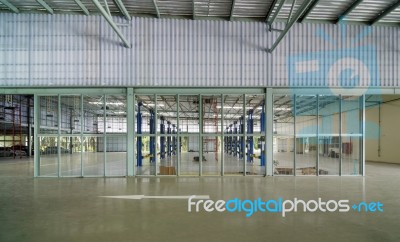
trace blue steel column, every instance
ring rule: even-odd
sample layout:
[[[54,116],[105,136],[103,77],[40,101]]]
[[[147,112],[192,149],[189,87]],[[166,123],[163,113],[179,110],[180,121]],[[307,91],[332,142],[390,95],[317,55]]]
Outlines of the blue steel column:
[[[150,136],[150,163],[156,162],[155,161],[156,155],[155,136]],[[155,117],[154,110],[151,109],[150,112],[150,122],[149,120],[150,128],[150,133],[151,135],[155,135],[156,130],[155,123]]]
[[[234,136],[233,138],[232,136],[233,140],[232,144],[233,150],[233,156],[237,156],[237,152],[238,140],[238,136]],[[234,121],[233,128],[234,126],[233,131],[233,133],[237,135],[238,134],[237,121]]]
[[[228,139],[229,146],[228,144],[229,155],[232,155],[232,149],[233,151],[232,146],[233,137],[231,136],[230,135]],[[232,124],[230,124],[229,127],[229,134],[232,134],[233,130],[232,132]]]
[[[248,142],[246,143],[248,144],[247,159],[248,162],[253,162],[253,158],[254,148],[253,137],[250,135],[253,134],[253,111],[251,108],[248,112],[247,129],[247,134],[251,134],[249,135],[251,136],[247,137]]]
[[[165,119],[162,115],[160,118],[161,122],[160,123],[160,160],[165,158],[165,135],[164,137],[165,131]]]
[[[142,158],[143,160],[142,151],[142,138],[143,137],[139,136],[137,138],[137,166],[140,167],[142,166]],[[140,135],[142,134],[142,119],[141,106],[144,104],[141,102],[138,103],[137,120],[137,134]]]
[[[245,151],[245,144],[244,139],[242,135],[240,135],[240,141],[239,154],[239,158],[242,159],[244,155]],[[243,134],[245,129],[244,128],[243,120],[244,118],[242,115],[239,120],[239,133],[242,134]]]
[[[175,136],[172,136],[172,155],[176,155],[177,149],[177,140],[176,133],[177,135],[176,125],[174,124],[172,124],[172,134]]]
[[[172,147],[171,140],[171,133],[172,135],[171,128],[171,122],[169,121],[167,121],[167,135],[168,133],[167,140],[167,156],[170,157],[171,157],[171,152],[172,148],[171,145]]]
[[[261,166],[265,166],[265,135],[265,105],[263,104],[260,118],[261,134],[263,135],[260,139],[260,154]]]

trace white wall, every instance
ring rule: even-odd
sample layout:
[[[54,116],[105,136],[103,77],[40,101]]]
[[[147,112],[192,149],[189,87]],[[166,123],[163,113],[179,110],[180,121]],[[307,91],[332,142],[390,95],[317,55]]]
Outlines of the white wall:
[[[365,152],[367,161],[372,161],[394,163],[400,164],[400,100],[380,105],[381,107],[381,131],[380,135],[381,141],[381,152],[379,157],[378,152],[379,134],[378,130],[379,118],[379,110],[378,106],[367,108],[366,113],[366,150]]]

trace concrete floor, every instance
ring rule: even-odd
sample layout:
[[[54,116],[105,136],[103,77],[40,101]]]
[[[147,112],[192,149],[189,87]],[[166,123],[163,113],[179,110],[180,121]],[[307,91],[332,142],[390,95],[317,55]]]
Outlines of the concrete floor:
[[[33,170],[33,159],[24,158],[13,160],[0,160],[0,241],[193,241],[352,241],[400,241],[400,185],[400,165],[367,163],[367,177],[361,177],[255,177],[193,177],[133,178],[32,178]],[[327,199],[348,199],[353,202],[368,201],[381,201],[384,205],[384,213],[360,213],[352,211],[348,213],[305,213],[301,212],[288,214],[284,219],[280,214],[258,213],[247,219],[243,213],[187,213],[187,200],[130,200],[103,198],[98,196],[127,195],[143,195],[189,195],[194,194],[209,195],[213,200],[238,198],[243,199],[254,199],[260,197],[266,199],[275,198],[292,199],[296,197],[306,200],[320,198]]]

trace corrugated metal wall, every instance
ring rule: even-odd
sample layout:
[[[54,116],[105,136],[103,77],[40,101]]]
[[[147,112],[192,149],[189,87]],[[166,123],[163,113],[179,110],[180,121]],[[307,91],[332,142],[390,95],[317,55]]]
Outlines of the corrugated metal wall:
[[[269,33],[264,24],[255,22],[240,22],[139,18],[133,18],[131,23],[122,18],[114,18],[133,45],[132,49],[124,48],[117,36],[105,21],[99,16],[55,15],[22,15],[1,13],[0,18],[0,86],[170,86],[189,87],[193,86],[210,87],[250,87],[283,86],[311,87],[324,86],[400,86],[399,28],[391,27],[377,27],[306,24],[297,24],[272,54],[266,52],[278,35],[278,32]],[[370,81],[356,80],[348,73],[347,79],[327,74],[336,61],[347,56],[368,61],[367,66],[370,70]],[[337,64],[334,70],[341,69],[346,74],[346,68],[358,68],[360,64],[350,58],[346,58]],[[275,28],[283,28],[283,24],[276,24]]]

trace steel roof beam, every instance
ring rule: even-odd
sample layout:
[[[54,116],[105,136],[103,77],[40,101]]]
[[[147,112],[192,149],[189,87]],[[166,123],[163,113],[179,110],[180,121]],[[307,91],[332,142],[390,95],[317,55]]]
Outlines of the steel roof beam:
[[[103,16],[113,29],[114,31],[120,38],[124,43],[126,47],[131,48],[131,44],[129,42],[125,37],[121,31],[118,27],[114,22],[111,17],[99,2],[98,0],[91,0],[100,12],[102,16]]]
[[[290,20],[283,31],[282,31],[277,39],[272,46],[268,51],[268,52],[272,53],[272,52],[278,45],[286,35],[292,27],[298,20],[303,14],[307,8],[311,5],[312,2],[310,1],[304,1],[297,11],[296,12],[293,17],[289,17],[290,19]]]
[[[80,7],[85,14],[86,15],[88,15],[89,17],[90,14],[88,10],[80,0],[74,0],[76,4]]]
[[[279,14],[279,13],[283,6],[286,0],[280,0],[280,4],[279,4],[270,21],[267,20],[269,19],[266,20],[268,24],[272,25],[275,20]]]
[[[195,0],[192,0],[192,18],[194,21],[196,17],[195,14]]]
[[[235,6],[236,0],[232,0],[232,3],[231,8],[229,21],[232,21],[233,19],[234,8]]]
[[[370,24],[373,25],[375,24],[385,17],[393,11],[400,6],[400,1],[398,1],[392,5],[391,6],[387,8],[374,19],[372,20]]]
[[[54,14],[54,11],[45,1],[41,0],[36,0],[39,4],[43,6],[49,13]]]
[[[0,3],[4,4],[6,6],[12,11],[15,13],[19,13],[20,12],[17,7],[16,7],[12,4],[6,0],[0,0]]]
[[[153,0],[153,2],[156,12],[157,18],[160,18],[160,12],[158,7],[157,0]]]
[[[265,22],[267,22],[272,13],[273,10],[275,6],[278,1],[279,0],[274,0],[271,5],[267,12],[267,13],[266,17]]]
[[[318,4],[320,0],[314,0],[312,4],[305,12],[300,18],[298,21],[300,23],[302,23],[313,10],[317,4]]]
[[[344,18],[351,12],[360,4],[361,4],[363,0],[358,0],[354,1],[339,17],[338,15],[338,19],[335,21],[335,25],[336,24],[342,20]]]
[[[130,21],[131,21],[131,17],[129,13],[125,7],[122,1],[120,0],[114,0],[118,8],[125,17]]]

